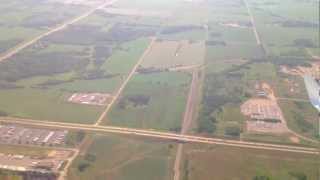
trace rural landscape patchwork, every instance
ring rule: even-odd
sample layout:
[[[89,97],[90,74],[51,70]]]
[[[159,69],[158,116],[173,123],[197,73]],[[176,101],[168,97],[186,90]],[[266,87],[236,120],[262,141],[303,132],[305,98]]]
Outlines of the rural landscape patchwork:
[[[1,0],[0,5],[0,180],[320,180],[320,65],[319,0]]]

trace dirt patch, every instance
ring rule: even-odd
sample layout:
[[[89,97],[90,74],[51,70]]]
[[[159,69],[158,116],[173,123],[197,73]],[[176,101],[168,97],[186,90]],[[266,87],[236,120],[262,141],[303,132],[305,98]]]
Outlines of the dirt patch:
[[[281,66],[280,72],[291,75],[298,76],[303,76],[307,74],[312,74],[316,76],[320,76],[319,71],[320,73],[320,61],[318,62],[314,62],[310,64],[310,67],[302,66],[291,67],[285,66]]]
[[[296,143],[300,143],[300,139],[299,138],[295,136],[291,136],[290,139],[291,142]]]
[[[280,108],[274,95],[273,91],[269,85],[265,83],[256,85],[256,97],[250,99],[244,103],[241,107],[241,112],[250,119],[246,123],[246,128],[248,131],[255,132],[278,133],[288,132],[287,126],[282,112]]]

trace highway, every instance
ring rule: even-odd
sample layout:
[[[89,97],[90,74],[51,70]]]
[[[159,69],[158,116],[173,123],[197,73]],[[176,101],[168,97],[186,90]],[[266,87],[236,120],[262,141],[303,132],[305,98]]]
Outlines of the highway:
[[[126,135],[133,136],[139,136],[143,137],[156,138],[166,140],[175,141],[181,143],[198,143],[216,145],[220,145],[236,147],[257,149],[288,152],[298,153],[319,155],[319,149],[315,148],[307,147],[303,147],[288,145],[271,144],[265,143],[248,142],[244,141],[230,140],[215,138],[211,138],[196,136],[179,134],[167,132],[160,132],[153,130],[146,130],[130,128],[124,128],[112,126],[100,126],[80,124],[69,123],[53,122],[46,122],[26,119],[6,118],[2,118],[0,121],[2,123],[6,123],[22,125],[27,126],[49,128],[57,129],[78,130],[99,133],[109,133]]]
[[[109,6],[116,2],[118,0],[109,0],[111,1],[107,1],[101,5],[98,6],[75,18],[63,23],[40,35],[28,41],[22,43],[10,49],[6,52],[2,54],[0,54],[0,62],[5,60],[9,58],[18,53],[27,47],[35,43],[41,39],[54,33],[62,30],[66,28],[70,25],[74,24],[85,18],[89,16],[99,9],[101,9],[107,6]]]

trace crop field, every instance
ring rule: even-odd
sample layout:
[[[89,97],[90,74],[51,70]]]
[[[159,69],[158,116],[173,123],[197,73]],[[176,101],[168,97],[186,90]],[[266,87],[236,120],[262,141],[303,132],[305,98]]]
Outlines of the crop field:
[[[88,179],[103,180],[107,177],[116,180],[168,180],[172,179],[172,167],[175,156],[176,149],[175,145],[162,142],[150,142],[143,140],[111,136],[102,136],[96,135],[93,142],[84,155],[78,157],[74,162],[70,170],[69,169],[68,179],[73,180],[86,180]]]
[[[214,146],[206,147],[200,146],[188,146],[184,153],[185,159],[183,168],[184,170],[184,179],[195,180],[199,179],[204,180],[210,180],[249,179],[264,179],[281,180],[306,179],[315,180],[319,178],[319,158],[315,158],[314,156],[304,155],[300,155],[289,153],[242,149]]]
[[[146,57],[142,65],[145,68],[153,68],[164,69],[172,67],[192,65],[200,65],[203,63],[205,51],[205,45],[201,42],[192,43],[185,41],[163,41],[159,40],[161,41],[156,42],[153,47],[150,53]]]
[[[143,75],[145,74],[138,75],[133,78],[124,91],[121,97],[114,107],[105,121],[106,124],[111,125],[131,127],[151,129],[167,130],[178,131],[180,128],[186,102],[186,97],[189,89],[189,85],[191,77],[188,74],[171,72],[165,72],[161,73],[149,74]]]

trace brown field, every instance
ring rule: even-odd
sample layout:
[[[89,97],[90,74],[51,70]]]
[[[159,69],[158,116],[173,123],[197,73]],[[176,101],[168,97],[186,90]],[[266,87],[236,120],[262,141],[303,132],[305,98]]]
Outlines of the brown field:
[[[285,152],[271,151],[267,151],[248,149],[231,148],[219,146],[209,146],[205,147],[200,145],[197,146],[193,145],[188,145],[185,150],[185,158],[184,171],[185,169],[184,179],[193,180],[253,180],[255,176],[267,176],[273,180],[291,180],[296,179],[297,174],[306,176],[308,180],[319,180],[319,175],[318,169],[319,165],[319,156],[305,155]]]

